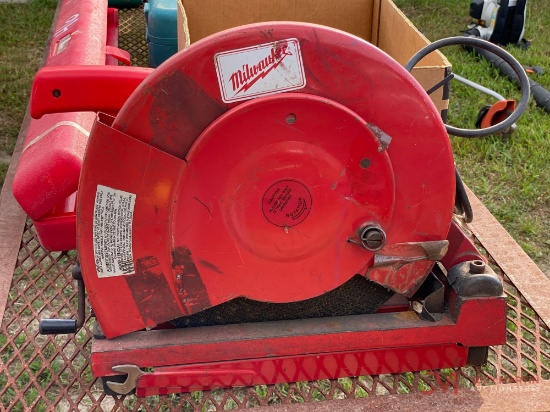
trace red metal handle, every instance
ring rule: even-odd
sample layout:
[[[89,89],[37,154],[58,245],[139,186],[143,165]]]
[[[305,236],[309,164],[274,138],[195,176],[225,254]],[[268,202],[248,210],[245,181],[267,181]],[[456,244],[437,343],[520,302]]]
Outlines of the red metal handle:
[[[154,70],[149,68],[134,67],[102,66],[68,66],[44,67],[36,75],[33,84],[31,97],[30,112],[32,117],[38,119],[46,114],[66,112],[101,111],[113,114],[117,113],[137,86]]]

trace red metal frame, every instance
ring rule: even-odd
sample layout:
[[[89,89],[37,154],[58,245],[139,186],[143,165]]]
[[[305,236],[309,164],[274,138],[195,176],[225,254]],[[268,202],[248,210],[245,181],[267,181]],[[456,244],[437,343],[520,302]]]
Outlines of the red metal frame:
[[[302,356],[263,359],[196,365],[181,367],[167,367],[155,368],[153,373],[144,375],[137,380],[136,396],[146,396],[243,386],[266,385],[290,382],[313,381],[354,376],[372,375],[444,368],[453,368],[463,366],[467,361],[468,348],[456,345],[436,345],[420,347],[400,348],[388,348],[375,350],[306,355]]]
[[[462,298],[450,291],[448,306],[451,310],[438,322],[421,321],[417,314],[411,311],[368,315],[208,327],[189,329],[174,329],[137,332],[113,339],[94,339],[92,347],[92,370],[95,376],[113,376],[113,367],[126,364],[153,368],[153,372],[144,374],[137,382],[137,395],[141,396],[226,387],[338,378],[339,377],[438,369],[463,366],[467,363],[469,348],[505,343],[505,297],[473,298]]]

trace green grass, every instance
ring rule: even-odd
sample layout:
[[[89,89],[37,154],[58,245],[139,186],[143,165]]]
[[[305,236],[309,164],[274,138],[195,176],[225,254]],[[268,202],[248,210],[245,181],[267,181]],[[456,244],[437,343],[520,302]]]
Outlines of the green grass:
[[[57,3],[57,0],[35,0],[25,4],[0,3],[0,149],[0,187],[2,186],[9,161],[22,123],[31,89],[32,80],[39,66],[43,54]]]
[[[550,274],[550,201],[549,197],[550,179],[550,115],[537,107],[532,99],[526,112],[518,123],[518,130],[507,139],[496,136],[478,139],[451,138],[457,164],[465,182],[469,186],[523,248],[546,272]],[[420,31],[431,40],[460,35],[469,23],[469,2],[462,0],[394,0]],[[546,73],[531,77],[550,91],[550,37],[547,32],[550,25],[550,11],[547,0],[529,0],[525,38],[531,41],[531,47],[525,50],[512,46],[505,48],[524,65],[541,66]],[[520,94],[516,87],[487,63],[466,52],[459,47],[448,47],[442,51],[452,64],[454,72],[496,91],[505,97],[519,99]],[[494,99],[455,81],[451,85],[449,123],[458,127],[472,128],[480,107],[494,103]]]

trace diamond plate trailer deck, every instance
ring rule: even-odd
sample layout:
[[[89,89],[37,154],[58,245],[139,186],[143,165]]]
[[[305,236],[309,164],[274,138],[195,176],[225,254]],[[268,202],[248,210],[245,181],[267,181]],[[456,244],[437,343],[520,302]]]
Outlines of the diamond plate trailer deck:
[[[38,319],[42,317],[76,317],[76,292],[70,272],[75,253],[49,253],[40,247],[32,226],[13,198],[11,192],[11,185],[29,120],[26,116],[0,198],[0,316],[2,320],[0,335],[0,397],[3,409],[10,411],[29,410],[186,410],[205,411],[264,407],[269,411],[408,410],[538,410],[550,410],[550,297],[550,281],[523,251],[475,196],[470,193],[475,219],[469,227],[473,239],[504,281],[508,304],[507,344],[490,349],[489,364],[482,368],[463,368],[390,375],[382,375],[256,387],[144,398],[130,396],[115,398],[104,395],[101,384],[93,378],[89,363],[91,340],[91,323],[89,316],[83,329],[76,335],[42,336],[38,334]],[[120,46],[131,52],[135,64],[146,64],[142,38],[143,28],[142,10],[121,12]]]

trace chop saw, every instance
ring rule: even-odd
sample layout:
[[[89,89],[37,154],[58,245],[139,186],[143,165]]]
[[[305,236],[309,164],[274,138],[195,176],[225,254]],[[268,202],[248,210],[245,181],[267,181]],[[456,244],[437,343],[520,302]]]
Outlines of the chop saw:
[[[77,238],[80,267],[75,272],[85,290],[97,321],[92,351],[92,371],[104,380],[109,393],[148,395],[226,387],[455,367],[485,362],[488,346],[505,342],[505,303],[502,284],[453,217],[456,194],[455,166],[446,127],[428,95],[406,69],[372,44],[338,30],[312,24],[275,22],[242,26],[207,37],[174,56],[145,78],[115,116],[99,113],[90,136],[80,180],[77,204]],[[54,320],[42,320],[41,329],[46,333],[57,327]]]

